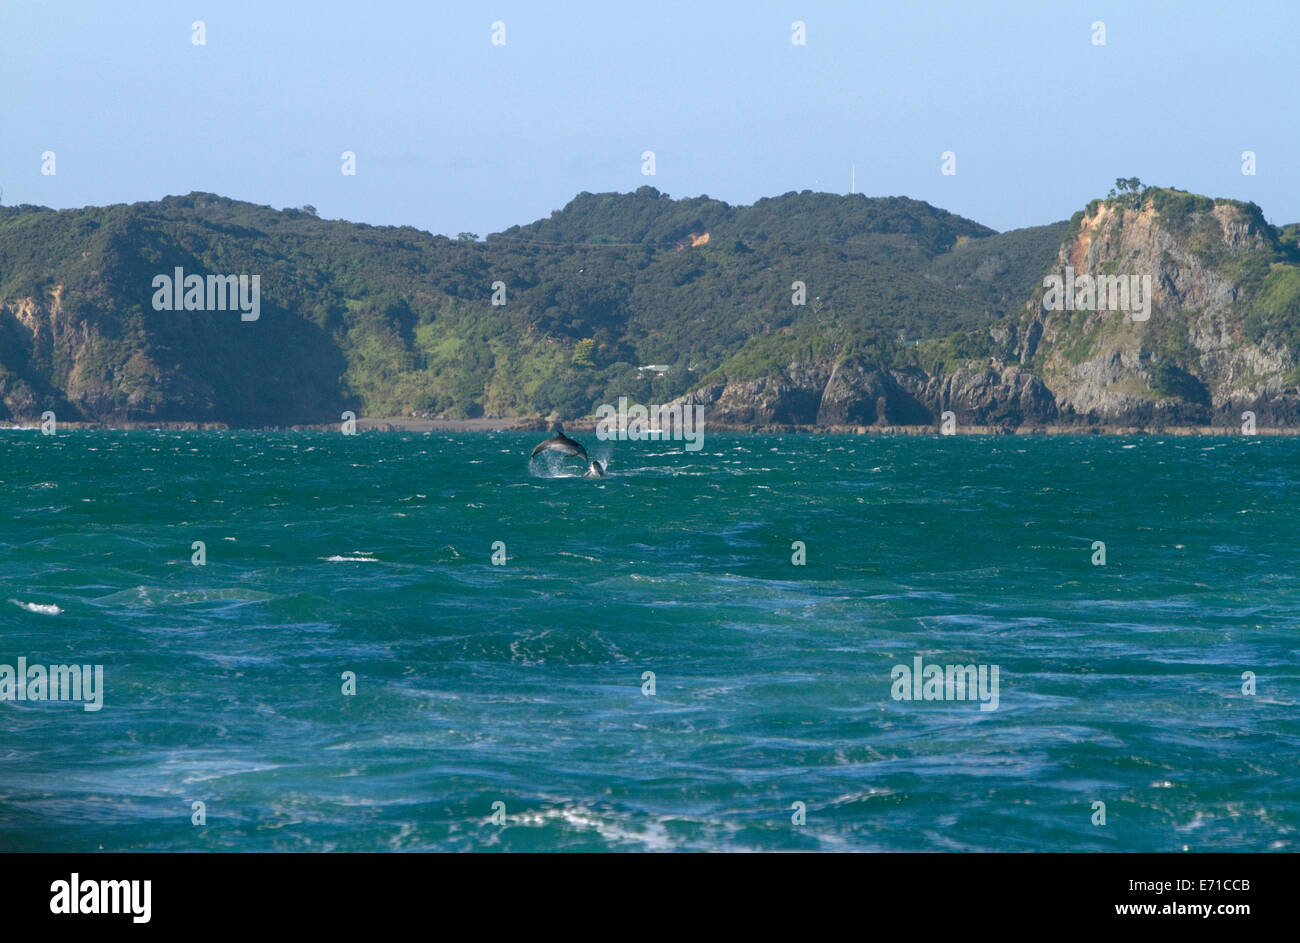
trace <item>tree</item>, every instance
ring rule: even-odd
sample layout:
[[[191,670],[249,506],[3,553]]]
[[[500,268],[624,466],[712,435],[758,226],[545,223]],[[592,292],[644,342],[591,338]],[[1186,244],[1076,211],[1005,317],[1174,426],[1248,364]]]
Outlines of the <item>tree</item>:
[[[1116,187],[1110,191],[1108,198],[1114,198],[1117,189],[1120,194],[1130,194],[1133,198],[1132,207],[1140,207],[1142,200],[1142,193],[1145,188],[1138,177],[1130,178],[1116,178]]]
[[[592,359],[596,344],[594,338],[584,338],[577,343],[572,359],[573,365],[594,367],[595,365]]]
[[[477,242],[479,238],[478,235],[471,232],[460,232],[457,237],[459,241]]]

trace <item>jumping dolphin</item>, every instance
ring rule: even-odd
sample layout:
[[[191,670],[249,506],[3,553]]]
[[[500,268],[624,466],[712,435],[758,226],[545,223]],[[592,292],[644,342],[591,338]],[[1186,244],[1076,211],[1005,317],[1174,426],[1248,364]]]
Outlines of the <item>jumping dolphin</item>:
[[[552,425],[552,436],[536,446],[532,452],[530,458],[543,451],[551,449],[559,451],[565,455],[580,456],[583,460],[588,460],[587,452],[582,445],[564,434],[561,424],[557,422]]]
[[[583,477],[590,478],[602,478],[606,477],[603,464],[598,460],[592,460],[589,464],[589,468]]]

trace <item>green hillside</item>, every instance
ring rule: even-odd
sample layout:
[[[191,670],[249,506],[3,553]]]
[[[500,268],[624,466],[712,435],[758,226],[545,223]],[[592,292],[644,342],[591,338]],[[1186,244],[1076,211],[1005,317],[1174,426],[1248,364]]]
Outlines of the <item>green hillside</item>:
[[[244,426],[332,420],[345,408],[363,415],[508,416],[551,412],[578,416],[621,395],[660,401],[689,391],[706,375],[762,372],[808,345],[889,355],[918,341],[981,329],[1022,305],[1058,250],[1066,223],[1000,234],[913,199],[792,193],[739,208],[705,197],[678,201],[646,186],[631,194],[581,194],[549,218],[475,242],[399,228],[318,219],[310,208],[280,211],[199,192],[149,203],[56,211],[35,207],[0,207],[0,398],[14,417],[49,404],[70,419],[221,421]],[[261,318],[244,324],[235,312],[153,311],[151,279],[180,267],[188,274],[260,274]],[[791,304],[794,281],[806,284],[806,305]],[[491,304],[496,282],[505,284],[506,305]],[[651,363],[670,367],[661,377],[636,369]]]

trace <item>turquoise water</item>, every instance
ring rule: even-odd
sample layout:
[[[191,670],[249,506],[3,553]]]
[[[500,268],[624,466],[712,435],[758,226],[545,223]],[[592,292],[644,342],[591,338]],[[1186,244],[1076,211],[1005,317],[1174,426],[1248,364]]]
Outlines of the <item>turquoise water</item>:
[[[1300,576],[1300,439],[708,436],[699,453],[657,442],[607,444],[610,478],[559,477],[527,455],[538,435],[90,432],[2,431],[0,444],[0,664],[103,664],[103,710],[68,703],[0,701],[0,850],[1296,850],[1300,820]],[[998,709],[974,702],[893,700],[891,668],[924,663],[999,666]],[[192,565],[193,541],[206,542],[206,566]],[[792,542],[805,542],[806,566],[792,565]],[[1257,694],[1242,694],[1244,671],[1256,673]],[[504,542],[506,565],[492,566],[493,542]],[[1106,825],[1093,825],[1093,802],[1105,802]],[[1092,565],[1096,540],[1105,541],[1106,565]],[[355,672],[356,694],[343,695],[343,672]],[[655,695],[642,694],[643,672],[654,672]],[[192,825],[195,801],[204,803],[206,825]]]

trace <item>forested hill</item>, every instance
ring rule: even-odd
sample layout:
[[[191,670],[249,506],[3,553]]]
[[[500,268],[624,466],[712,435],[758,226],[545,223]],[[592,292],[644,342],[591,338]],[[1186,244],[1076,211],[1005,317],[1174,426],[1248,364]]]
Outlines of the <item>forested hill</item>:
[[[510,228],[488,241],[533,240],[560,243],[629,243],[672,248],[692,234],[711,232],[711,239],[795,243],[823,241],[844,244],[889,235],[900,237],[900,243],[920,246],[931,254],[948,251],[961,236],[979,238],[995,234],[991,229],[921,202],[905,198],[868,198],[859,194],[849,197],[807,191],[762,199],[750,206],[736,207],[705,197],[676,200],[648,186],[629,194],[583,192],[548,219]]]
[[[867,356],[891,363],[921,340],[981,330],[1022,309],[1061,246],[1067,223],[997,234],[986,227],[911,199],[791,193],[738,208],[704,197],[679,201],[646,186],[631,194],[581,194],[551,217],[478,240],[317,218],[311,207],[281,211],[199,192],[154,202],[59,211],[30,206],[0,207],[0,418],[31,418],[50,408],[66,420],[223,422],[238,426],[336,420],[345,408],[370,416],[583,415],[621,395],[658,403],[697,388],[706,379],[761,375],[799,357]],[[154,279],[178,268],[188,275],[259,275],[260,317],[244,322],[237,311],[154,310]],[[795,304],[797,281],[805,286],[804,304]]]

